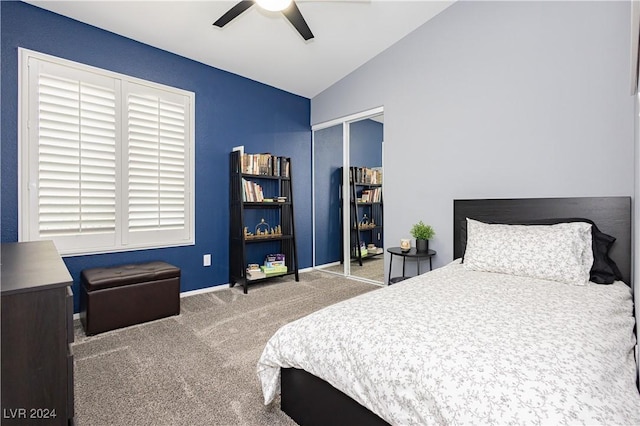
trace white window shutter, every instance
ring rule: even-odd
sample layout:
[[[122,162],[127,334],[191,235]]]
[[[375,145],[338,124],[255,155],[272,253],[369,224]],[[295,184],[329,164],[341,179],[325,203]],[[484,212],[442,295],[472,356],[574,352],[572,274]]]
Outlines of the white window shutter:
[[[116,238],[116,168],[117,116],[116,84],[113,80],[77,70],[42,61],[31,61],[29,67],[31,87],[31,124],[29,128],[29,144],[34,155],[29,162],[29,186],[32,192],[30,212],[31,228],[28,233],[30,239],[54,239],[61,252],[72,252],[80,248],[112,247]]]
[[[42,74],[39,78],[39,175],[39,233],[42,238],[63,235],[115,232],[115,96],[112,90],[90,85],[78,81],[66,80]]]
[[[53,239],[61,254],[84,254],[194,244],[193,156],[194,134],[194,93],[83,65],[20,48],[20,152],[19,241]]]
[[[127,84],[127,132],[128,162],[127,167],[128,195],[128,230],[127,241],[135,243],[143,234],[145,239],[150,238],[149,234],[160,236],[166,234],[187,236],[187,215],[188,211],[185,207],[189,181],[186,166],[188,159],[188,103],[185,98],[137,84]]]

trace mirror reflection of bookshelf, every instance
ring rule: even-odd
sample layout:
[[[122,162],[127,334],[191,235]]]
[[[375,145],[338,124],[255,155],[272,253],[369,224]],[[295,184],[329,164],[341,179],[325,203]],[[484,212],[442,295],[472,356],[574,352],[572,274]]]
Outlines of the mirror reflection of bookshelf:
[[[382,168],[349,167],[349,181],[351,233],[350,239],[352,259],[356,259],[361,267],[362,260],[368,258],[384,254],[383,243],[383,221]]]

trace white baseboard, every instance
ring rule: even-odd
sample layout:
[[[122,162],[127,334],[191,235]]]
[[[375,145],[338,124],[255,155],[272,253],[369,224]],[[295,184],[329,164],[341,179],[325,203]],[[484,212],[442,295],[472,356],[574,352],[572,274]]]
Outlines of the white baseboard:
[[[221,284],[223,285],[218,285],[210,287],[194,290],[179,293],[181,298],[195,295],[200,294],[227,289],[230,288],[230,284]]]

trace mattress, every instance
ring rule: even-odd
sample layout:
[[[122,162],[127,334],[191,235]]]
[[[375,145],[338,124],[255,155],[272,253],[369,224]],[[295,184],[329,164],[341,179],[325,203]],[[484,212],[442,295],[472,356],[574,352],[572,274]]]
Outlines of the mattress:
[[[635,341],[632,295],[629,287],[620,281],[610,285],[589,284],[581,286],[495,273],[470,271],[456,261],[447,266],[391,286],[367,293],[328,307],[284,326],[269,340],[258,362],[257,370],[262,386],[265,404],[269,404],[280,391],[280,368],[299,368],[323,379],[391,424],[592,424],[623,425],[640,424],[640,394],[636,386]]]

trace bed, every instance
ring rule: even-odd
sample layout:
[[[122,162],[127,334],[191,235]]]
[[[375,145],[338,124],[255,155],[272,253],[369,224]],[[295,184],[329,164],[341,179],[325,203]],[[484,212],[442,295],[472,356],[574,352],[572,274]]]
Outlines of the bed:
[[[636,381],[634,320],[631,290],[623,281],[629,282],[631,255],[631,210],[629,197],[494,200],[454,200],[454,259],[450,264],[417,277],[334,305],[284,326],[268,341],[257,367],[267,405],[281,392],[281,408],[299,424],[601,424],[640,424],[640,396]],[[536,232],[571,232],[569,248],[582,247],[575,266],[559,254],[559,278],[547,278],[557,267],[531,269],[532,261],[519,266],[537,273],[542,269],[542,277],[472,269],[488,250],[482,244],[505,232],[522,232],[528,239],[533,224]],[[600,255],[583,247],[594,234],[581,218],[590,219],[603,234],[617,238],[607,254],[617,267],[618,280],[608,285],[590,283],[557,282],[573,265],[584,273],[584,265]],[[538,251],[552,253],[562,242]]]

